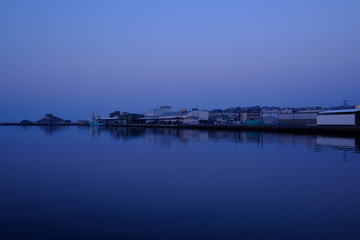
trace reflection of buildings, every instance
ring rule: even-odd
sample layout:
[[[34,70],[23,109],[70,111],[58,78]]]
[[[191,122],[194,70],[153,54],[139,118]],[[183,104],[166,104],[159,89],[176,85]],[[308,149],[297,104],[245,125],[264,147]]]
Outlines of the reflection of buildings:
[[[347,152],[356,152],[360,153],[360,138],[346,138],[332,137],[328,137],[318,136],[317,139],[317,148],[315,148],[319,151],[326,151],[331,150],[340,151],[344,152],[344,162],[347,162]]]
[[[330,137],[326,137],[318,136],[317,139],[317,146],[321,149],[327,149],[329,148],[338,150],[349,151],[359,151],[360,147],[360,138],[348,138]]]
[[[63,130],[67,128],[67,126],[57,125],[46,125],[42,126],[38,126],[43,130],[44,130],[45,134],[47,135],[51,135],[60,130]]]
[[[338,147],[347,148],[355,148],[355,138],[344,138],[326,137],[318,136],[317,139],[317,145],[324,146]]]
[[[209,135],[208,131],[195,130],[187,129],[188,130],[179,129],[153,128],[150,128],[146,129],[146,139],[150,142],[158,143],[162,145],[171,145],[174,141],[183,144],[185,144],[189,142],[205,142],[209,140]]]
[[[205,130],[191,129],[165,128],[124,127],[90,127],[90,133],[94,136],[106,133],[112,138],[116,140],[121,140],[125,141],[137,138],[144,138],[147,142],[156,143],[164,146],[179,143],[184,144],[194,142],[219,142],[224,141],[245,144],[251,143],[261,147],[268,145],[272,145],[281,148],[300,146],[303,146],[309,149],[314,149],[318,151],[327,150],[341,150],[359,152],[360,146],[360,138],[350,138],[328,137],[309,135],[301,135],[285,133],[273,133],[234,131]]]
[[[130,139],[140,137],[144,135],[145,133],[145,129],[143,128],[127,128],[111,127],[107,127],[103,129],[108,132],[109,132],[109,135],[115,139]]]

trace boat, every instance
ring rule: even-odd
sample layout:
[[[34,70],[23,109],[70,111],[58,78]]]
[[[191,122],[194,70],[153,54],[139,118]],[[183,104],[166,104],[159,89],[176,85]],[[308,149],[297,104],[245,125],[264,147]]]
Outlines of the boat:
[[[90,126],[104,126],[105,124],[105,122],[101,119],[100,115],[96,118],[94,114],[92,114],[92,116],[89,120],[88,122]]]

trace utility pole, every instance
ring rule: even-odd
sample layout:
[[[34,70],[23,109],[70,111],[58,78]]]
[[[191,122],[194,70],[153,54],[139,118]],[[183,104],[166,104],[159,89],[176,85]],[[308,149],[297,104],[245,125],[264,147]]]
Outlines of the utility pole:
[[[344,109],[348,108],[347,107],[347,100],[344,100]]]

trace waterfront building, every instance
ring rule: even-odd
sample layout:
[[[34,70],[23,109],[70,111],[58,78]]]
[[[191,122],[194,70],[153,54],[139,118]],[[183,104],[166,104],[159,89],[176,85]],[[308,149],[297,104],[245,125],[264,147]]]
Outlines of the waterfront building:
[[[186,112],[186,118],[197,118],[199,122],[200,124],[200,122],[204,122],[209,120],[209,112],[207,111],[195,109],[192,110],[188,112]]]
[[[146,114],[145,112],[145,116],[152,117],[158,117],[165,113],[170,112],[172,112],[172,110],[171,106],[161,106],[160,108],[156,109],[150,109]]]
[[[286,109],[281,109],[280,112],[280,114],[292,114],[293,112],[293,110],[288,108],[284,108]]]
[[[282,111],[279,115],[279,122],[280,124],[289,125],[315,125],[316,123],[317,115],[320,111],[320,109],[305,109],[307,110],[290,111]]]
[[[210,119],[212,123],[219,124],[223,124],[230,123],[234,121],[238,121],[240,118],[240,113],[236,112],[233,112],[213,111],[209,113],[209,119]]]
[[[241,112],[240,115],[240,120],[243,124],[247,119],[247,112]]]
[[[187,108],[181,108],[177,110],[179,111],[177,112],[184,113],[188,112]]]
[[[225,124],[230,123],[228,122],[232,120],[230,120],[225,116],[218,116],[214,118],[212,118],[212,123],[217,124]]]
[[[240,120],[243,124],[244,123],[247,121],[261,121],[261,111],[259,110],[251,110],[249,111],[248,109],[248,111],[240,113]]]
[[[166,112],[162,114],[159,116],[146,116],[142,118],[137,119],[146,123],[156,123],[177,124],[198,124],[207,123],[209,119],[209,112],[203,110],[193,109],[189,112],[186,108],[182,108],[177,111],[173,112]]]
[[[356,109],[333,110],[332,110],[321,112],[317,115],[317,125],[329,125],[356,126],[360,126],[360,108],[356,108]]]
[[[262,118],[263,125],[264,124],[272,125],[274,124],[278,124],[279,120],[279,116],[277,115],[266,115],[266,116]]]
[[[199,119],[196,117],[190,116],[185,118],[184,117],[183,123],[186,124],[199,124]]]
[[[194,109],[190,111],[187,111],[187,109],[183,108],[181,109],[180,109],[176,112],[167,112],[161,115],[160,118],[162,118],[165,120],[185,124],[195,124],[206,123],[209,119],[209,112],[207,111],[200,110]]]
[[[123,124],[132,124],[139,123],[138,119],[143,118],[144,116],[143,114],[139,114],[133,113],[123,112],[123,113],[120,118],[120,123]]]
[[[281,109],[275,108],[263,108],[261,112],[262,119],[263,118],[267,116],[275,115],[279,115],[281,111],[279,110]]]
[[[115,111],[109,114],[109,118],[111,118],[118,117],[118,119],[121,115],[120,111]]]

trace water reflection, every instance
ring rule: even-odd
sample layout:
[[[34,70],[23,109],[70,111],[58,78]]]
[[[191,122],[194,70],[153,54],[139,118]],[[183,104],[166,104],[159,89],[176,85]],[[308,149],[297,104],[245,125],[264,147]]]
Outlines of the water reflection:
[[[45,135],[48,136],[52,135],[57,132],[60,132],[64,130],[69,128],[69,126],[59,125],[41,125],[35,126],[27,125],[29,126],[23,125],[25,126],[20,126],[24,131],[33,130],[31,129],[37,128],[42,129],[40,130],[44,131]]]
[[[324,136],[232,131],[216,131],[156,128],[103,128],[68,126],[39,126],[19,127],[5,126],[0,129],[0,141],[2,148],[0,166],[0,190],[2,194],[0,201],[0,239],[172,239],[180,232],[185,234],[175,239],[360,239],[359,201],[360,165],[359,150],[359,138],[345,138]]]
[[[355,152],[360,153],[360,139],[359,137],[355,138],[349,138],[331,137],[317,136],[317,142],[316,146],[318,151],[330,150],[330,149],[334,150],[345,151],[351,151]]]
[[[208,142],[208,141],[220,143],[225,141],[240,144],[245,144],[249,143],[261,147],[268,144],[275,144],[280,148],[302,146],[315,151],[327,151],[331,150],[338,151],[353,152],[360,153],[360,137],[355,138],[353,137],[335,137],[315,135],[306,135],[279,133],[250,132],[234,131],[204,130],[187,129],[165,128],[139,128],[101,127],[91,127],[89,128],[90,135],[94,138],[98,137],[104,134],[115,140],[129,140],[144,137],[148,142],[155,143],[165,146],[169,146],[176,142],[176,143],[185,144],[195,142]]]

